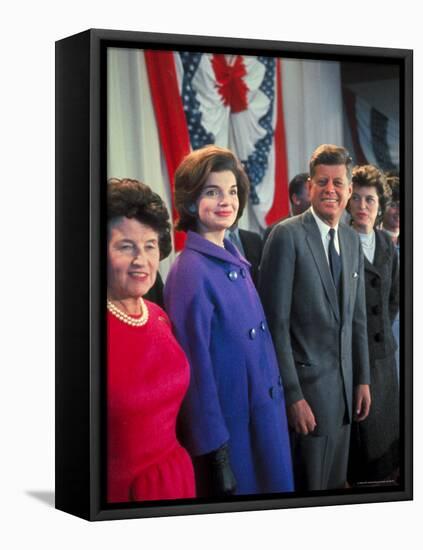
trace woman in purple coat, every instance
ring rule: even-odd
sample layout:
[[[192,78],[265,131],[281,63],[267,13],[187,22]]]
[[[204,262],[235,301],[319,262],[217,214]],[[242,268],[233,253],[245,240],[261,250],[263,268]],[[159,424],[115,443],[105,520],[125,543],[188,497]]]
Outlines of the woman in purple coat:
[[[191,367],[191,382],[180,414],[180,436],[194,459],[198,496],[287,492],[293,490],[292,468],[283,389],[273,345],[261,303],[250,275],[250,265],[230,242],[224,239],[225,230],[232,226],[241,216],[248,197],[249,183],[241,164],[229,150],[213,146],[207,146],[188,155],[178,168],[175,178],[175,202],[179,217],[177,228],[188,232],[185,248],[175,261],[166,282],[164,293],[166,308],[173,323],[177,338],[187,354]]]

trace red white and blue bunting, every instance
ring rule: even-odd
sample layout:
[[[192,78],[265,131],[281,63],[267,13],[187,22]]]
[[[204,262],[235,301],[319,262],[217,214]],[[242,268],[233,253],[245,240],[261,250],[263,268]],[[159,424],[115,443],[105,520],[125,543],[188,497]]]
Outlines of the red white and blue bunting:
[[[146,64],[157,124],[166,162],[170,183],[179,162],[189,151],[211,143],[230,148],[241,160],[249,177],[251,185],[250,201],[258,223],[262,228],[288,214],[289,209],[286,149],[282,102],[282,89],[280,60],[274,58],[185,52],[167,52],[145,51]],[[176,246],[180,248],[181,241],[177,239]]]

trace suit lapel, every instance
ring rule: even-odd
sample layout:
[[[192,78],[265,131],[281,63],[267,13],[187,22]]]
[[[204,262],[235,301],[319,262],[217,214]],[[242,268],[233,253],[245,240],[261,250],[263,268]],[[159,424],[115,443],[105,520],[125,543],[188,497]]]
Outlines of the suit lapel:
[[[367,258],[364,254],[364,265],[365,271],[371,272],[372,273],[378,276],[380,276],[379,270],[378,270],[376,265],[372,264]]]
[[[332,277],[323,244],[320,232],[311,212],[307,211],[304,215],[303,220],[307,235],[306,238],[308,245],[317,267],[322,283],[331,306],[338,321],[340,320],[340,314],[336,290]]]
[[[352,247],[351,240],[347,236],[347,228],[343,227],[340,223],[338,229],[338,235],[340,247],[342,266],[342,301],[343,319],[346,319],[350,297],[351,281],[352,277],[359,276],[353,271],[352,260],[355,256],[355,253]]]
[[[380,276],[380,268],[389,260],[389,256],[388,249],[387,245],[381,237],[378,231],[376,229],[375,234],[376,242],[374,259],[373,264],[368,261],[365,256],[365,269],[379,276]]]

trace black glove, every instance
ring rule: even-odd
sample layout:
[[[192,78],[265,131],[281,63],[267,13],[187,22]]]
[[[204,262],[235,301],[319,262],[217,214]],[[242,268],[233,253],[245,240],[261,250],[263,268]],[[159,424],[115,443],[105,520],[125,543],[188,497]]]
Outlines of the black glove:
[[[226,444],[209,454],[213,489],[216,496],[227,495],[231,495],[235,493],[236,487],[236,481],[230,465],[229,456],[229,452],[227,444]]]

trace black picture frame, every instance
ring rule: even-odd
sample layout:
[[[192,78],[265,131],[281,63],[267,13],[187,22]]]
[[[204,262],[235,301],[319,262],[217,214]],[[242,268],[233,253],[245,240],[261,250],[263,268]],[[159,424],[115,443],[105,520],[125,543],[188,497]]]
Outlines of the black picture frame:
[[[413,54],[411,50],[316,44],[91,29],[56,42],[56,400],[56,508],[91,521],[100,520],[192,514],[409,500],[413,497],[412,435],[412,331],[412,267],[412,196],[412,131],[413,98],[412,93]],[[282,498],[268,497],[230,498],[226,500],[158,503],[107,505],[104,501],[104,429],[105,405],[104,395],[105,345],[105,316],[104,299],[106,292],[104,231],[106,215],[104,184],[107,178],[106,163],[106,50],[110,46],[199,51],[234,52],[249,55],[263,55],[326,60],[349,60],[363,63],[398,64],[400,72],[400,160],[402,188],[401,215],[401,408],[401,466],[403,474],[399,488],[367,488],[356,490],[314,492],[306,495],[293,494]]]

